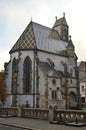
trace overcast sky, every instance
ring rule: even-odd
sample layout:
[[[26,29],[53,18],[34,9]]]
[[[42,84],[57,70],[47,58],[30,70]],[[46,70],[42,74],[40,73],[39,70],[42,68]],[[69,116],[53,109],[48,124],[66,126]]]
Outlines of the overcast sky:
[[[4,69],[4,62],[8,62],[10,59],[9,51],[15,43],[16,41],[24,30],[31,20],[32,17],[32,21],[36,22],[41,24],[52,28],[53,25],[55,21],[55,17],[59,18],[63,16],[63,12],[65,12],[66,15],[65,15],[67,22],[69,26],[69,33],[72,37],[72,40],[75,46],[75,51],[78,57],[78,61],[82,61],[81,60],[85,61],[86,59],[86,0],[0,0],[0,70],[3,69]]]

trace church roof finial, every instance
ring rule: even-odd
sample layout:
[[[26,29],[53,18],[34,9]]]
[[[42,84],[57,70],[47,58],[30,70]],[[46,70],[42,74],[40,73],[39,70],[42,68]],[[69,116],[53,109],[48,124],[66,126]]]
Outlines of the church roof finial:
[[[63,17],[65,17],[65,13],[63,13]]]
[[[69,40],[71,40],[71,34],[69,37]]]
[[[57,16],[55,18],[57,21]]]
[[[31,18],[31,23],[32,21],[32,16]]]

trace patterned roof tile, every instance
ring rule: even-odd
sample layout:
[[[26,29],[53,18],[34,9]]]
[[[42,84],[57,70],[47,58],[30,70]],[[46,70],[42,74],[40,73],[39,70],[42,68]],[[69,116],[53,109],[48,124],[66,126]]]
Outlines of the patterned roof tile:
[[[32,49],[36,48],[42,50],[54,53],[59,54],[60,51],[65,50],[66,50],[66,46],[68,45],[68,42],[60,40],[60,39],[59,35],[57,31],[51,28],[49,28],[45,26],[38,24],[34,22],[31,22],[27,27],[20,37],[17,41],[13,47],[10,52],[11,53],[15,51],[28,49]]]

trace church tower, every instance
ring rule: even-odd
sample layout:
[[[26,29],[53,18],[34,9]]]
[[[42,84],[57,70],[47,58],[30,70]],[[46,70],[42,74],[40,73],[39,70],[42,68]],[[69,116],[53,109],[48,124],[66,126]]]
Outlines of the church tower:
[[[69,33],[69,28],[66,21],[65,17],[65,13],[63,13],[63,17],[59,19],[58,20],[56,16],[56,18],[55,25],[54,23],[53,30],[54,28],[57,32],[58,30],[59,36],[60,34],[60,39],[66,41],[68,41]]]

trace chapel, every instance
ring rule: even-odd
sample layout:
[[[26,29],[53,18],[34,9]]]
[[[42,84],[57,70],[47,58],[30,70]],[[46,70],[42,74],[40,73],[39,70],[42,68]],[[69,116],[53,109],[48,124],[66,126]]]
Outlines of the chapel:
[[[32,21],[32,19],[24,31],[13,46],[10,51],[10,61],[7,63],[5,63],[5,84],[7,91],[7,99],[5,103],[5,106],[25,106],[27,101],[29,103],[30,107],[37,108],[47,108],[52,104],[57,106],[57,108],[74,108],[78,106],[79,104],[79,100],[80,96],[79,91],[78,77],[77,60],[77,56],[75,52],[75,48],[71,38],[71,36],[69,36],[69,27],[66,20],[65,15],[64,13],[62,17],[58,19],[57,16],[54,24],[51,28]]]

